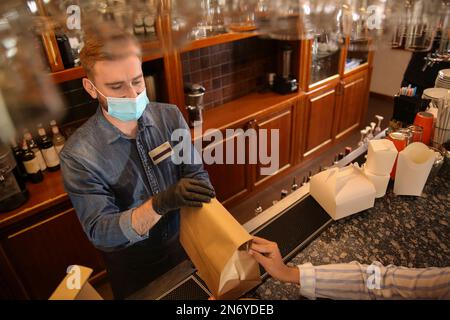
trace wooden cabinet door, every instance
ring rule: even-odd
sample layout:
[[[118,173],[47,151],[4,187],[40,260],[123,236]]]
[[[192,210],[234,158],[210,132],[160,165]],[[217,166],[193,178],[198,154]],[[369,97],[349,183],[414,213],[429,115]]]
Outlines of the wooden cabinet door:
[[[315,154],[319,153],[325,148],[329,146],[333,141],[334,121],[336,105],[336,86],[331,86],[310,94],[306,97],[304,115],[305,119],[303,123],[305,127],[304,131],[305,133],[303,148],[303,157],[310,157]]]
[[[203,154],[210,152],[213,153],[215,149],[221,148],[223,155],[223,163],[216,163],[210,164],[204,163],[204,167],[207,171],[210,177],[211,182],[215,188],[217,199],[225,206],[233,200],[249,191],[250,171],[245,163],[248,161],[248,143],[244,135],[244,128],[234,128],[235,133],[227,137],[226,132],[222,132],[223,136],[223,141],[213,141],[205,147],[203,149]],[[238,153],[243,153],[245,157],[245,162],[240,164],[238,162]],[[227,154],[227,144],[232,145],[234,154]],[[232,161],[227,162],[227,155]]]
[[[294,103],[290,103],[267,115],[261,117],[255,120],[255,127],[257,130],[265,130],[265,134],[267,141],[267,145],[263,146],[263,141],[259,132],[258,147],[258,164],[254,167],[256,168],[255,179],[255,186],[279,173],[284,170],[290,167],[292,163],[292,138],[293,116]],[[274,151],[278,149],[278,166],[273,167],[276,156],[272,155],[271,152],[273,144],[271,130],[278,130],[278,148],[274,145]],[[270,171],[275,170],[271,175],[261,175],[261,169],[264,168],[268,169],[272,166]],[[262,164],[260,157],[260,150],[262,155],[267,157],[267,161],[272,161],[267,164]]]
[[[345,136],[349,133],[360,127],[360,122],[361,116],[366,100],[366,84],[367,72],[364,71],[343,79],[341,84],[342,88],[342,94],[340,98],[339,109],[339,115],[336,138],[338,139]]]
[[[2,242],[2,246],[8,259],[30,298],[35,299],[48,299],[65,276],[68,265],[78,264],[94,269],[94,275],[106,270],[100,254],[89,241],[83,231],[73,208],[63,212],[7,236]]]

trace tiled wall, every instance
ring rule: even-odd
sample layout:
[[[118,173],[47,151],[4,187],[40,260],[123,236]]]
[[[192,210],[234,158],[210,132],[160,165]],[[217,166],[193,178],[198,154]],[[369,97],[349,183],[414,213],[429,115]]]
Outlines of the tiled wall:
[[[251,38],[229,43],[221,44],[184,53],[181,55],[183,70],[183,77],[184,83],[200,83],[205,87],[206,91],[204,98],[205,109],[212,108],[220,105],[257,90],[264,86],[267,73],[276,71],[276,50],[272,40],[264,40],[256,38]]]
[[[82,122],[95,113],[98,104],[97,100],[92,99],[88,93],[83,88],[81,79],[77,79],[59,84],[59,88],[63,96],[66,108],[65,114],[61,121],[62,128],[65,134],[69,136],[77,126],[81,125]]]

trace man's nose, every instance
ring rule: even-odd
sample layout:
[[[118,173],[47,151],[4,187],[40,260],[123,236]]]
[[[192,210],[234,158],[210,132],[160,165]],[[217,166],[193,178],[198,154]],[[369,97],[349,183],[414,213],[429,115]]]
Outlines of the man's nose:
[[[133,86],[128,86],[127,93],[127,98],[136,98],[138,96],[138,92],[136,90]]]

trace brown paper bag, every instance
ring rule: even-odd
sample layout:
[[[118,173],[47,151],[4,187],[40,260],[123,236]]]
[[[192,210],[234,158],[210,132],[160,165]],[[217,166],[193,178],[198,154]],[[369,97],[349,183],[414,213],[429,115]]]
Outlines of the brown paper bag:
[[[181,208],[180,242],[198,271],[199,275],[216,299],[236,299],[256,286],[261,282],[258,263],[248,252],[252,237],[214,197],[209,204],[203,204],[203,208]]]

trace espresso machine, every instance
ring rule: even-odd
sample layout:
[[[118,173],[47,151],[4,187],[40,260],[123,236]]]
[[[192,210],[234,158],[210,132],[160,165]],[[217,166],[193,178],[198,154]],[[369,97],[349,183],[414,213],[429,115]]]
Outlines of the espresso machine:
[[[199,84],[195,84],[187,83],[185,86],[185,92],[186,108],[188,112],[189,126],[192,127],[195,125],[201,124],[203,121],[203,99],[205,92],[205,88]]]
[[[287,44],[283,46],[282,53],[283,57],[282,62],[282,75],[277,74],[273,86],[273,90],[278,93],[283,94],[288,94],[297,91],[298,87],[297,80],[291,76],[291,61],[292,49],[290,45]]]
[[[18,166],[10,148],[8,147],[0,141],[0,213],[1,213],[13,210],[20,206],[28,200],[29,195],[25,185],[25,183],[19,172]]]

